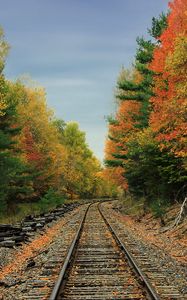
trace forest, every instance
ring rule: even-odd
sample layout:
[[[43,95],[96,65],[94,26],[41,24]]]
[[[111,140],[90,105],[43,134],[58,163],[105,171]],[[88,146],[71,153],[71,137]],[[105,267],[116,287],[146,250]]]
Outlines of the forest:
[[[1,175],[0,180],[0,209],[1,215],[16,212],[20,203],[35,203],[40,209],[51,209],[63,203],[64,199],[88,198],[112,196],[116,190],[115,185],[108,182],[102,174],[102,165],[89,148],[86,142],[85,133],[79,129],[79,125],[75,122],[66,123],[62,120],[56,118],[52,110],[47,106],[45,89],[41,87],[32,87],[31,83],[24,84],[24,80],[18,80],[14,82],[6,79],[3,73],[6,58],[9,48],[4,36],[2,28],[0,34],[0,171]]]
[[[66,1],[16,1],[14,6],[11,1],[1,1],[0,52],[0,300],[47,299],[53,300],[64,299],[74,300],[109,299],[152,299],[156,300],[187,299],[186,271],[187,267],[187,68],[187,0],[170,0],[167,7],[168,0]],[[33,76],[17,75],[27,72]],[[97,156],[102,158],[103,153],[105,158],[101,162]],[[11,42],[13,50],[9,57]]]
[[[162,13],[158,18],[153,17],[152,22],[152,26],[148,30],[149,38],[137,37],[137,47],[133,65],[131,69],[122,68],[117,81],[117,85],[115,95],[117,108],[115,113],[108,117],[108,137],[106,141],[105,154],[106,176],[113,179],[117,185],[134,199],[143,199],[145,208],[152,207],[156,214],[159,216],[163,214],[166,207],[176,202],[183,202],[186,196],[187,178],[187,142],[186,138],[187,130],[187,124],[186,120],[187,112],[187,21],[186,13],[187,9],[187,2],[184,0],[173,0],[169,5],[169,9],[167,14]]]
[[[14,82],[5,78],[3,73],[7,55],[10,47],[5,38],[3,29],[0,30],[0,173],[0,212],[5,215],[17,210],[20,204],[35,203],[38,207],[50,209],[62,203],[66,199],[110,197],[115,196],[119,193],[129,195],[135,199],[143,199],[145,207],[152,207],[158,215],[162,214],[167,206],[177,201],[182,202],[185,197],[187,177],[187,146],[186,139],[187,125],[186,121],[187,109],[187,20],[186,16],[187,4],[186,0],[175,0],[170,3],[167,14],[162,13],[158,18],[153,17],[151,27],[148,32],[150,38],[138,37],[136,53],[132,67],[128,69],[122,68],[118,77],[115,94],[116,110],[112,115],[108,116],[108,135],[105,148],[105,168],[94,155],[87,145],[85,133],[79,129],[79,125],[75,122],[66,123],[62,120],[56,118],[52,110],[47,106],[45,89],[19,79]]]

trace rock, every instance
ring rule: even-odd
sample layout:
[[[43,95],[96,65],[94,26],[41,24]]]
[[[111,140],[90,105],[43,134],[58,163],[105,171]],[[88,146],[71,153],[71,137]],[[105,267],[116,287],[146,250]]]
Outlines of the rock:
[[[13,240],[8,240],[0,242],[0,246],[7,247],[11,247],[15,246],[15,241]]]
[[[47,227],[51,227],[53,225],[53,221],[56,221],[67,212],[71,212],[74,208],[78,206],[78,204],[74,203],[76,204],[65,204],[62,206],[53,210],[53,211],[36,216],[36,215],[27,215],[21,223],[17,223],[13,225],[9,224],[0,224],[0,247],[11,247],[16,244],[16,245],[20,245],[24,240],[26,242],[28,239],[28,237],[32,237],[34,232],[38,229],[39,230],[43,231],[47,223]]]
[[[23,226],[22,231],[25,232],[33,231],[32,227],[28,226],[29,227],[24,227]]]
[[[34,267],[36,263],[35,262],[33,259],[30,259],[27,264],[26,268],[30,268]]]
[[[13,236],[13,241],[14,239],[16,243],[19,243],[24,241],[25,240],[25,236],[21,235],[23,236]]]
[[[32,220],[34,216],[33,215],[29,215],[25,217],[24,220],[27,221]]]
[[[40,223],[37,223],[36,226],[36,228],[42,228],[44,225]]]
[[[0,232],[3,232],[8,230],[11,229],[11,225],[9,224],[0,224]]]
[[[0,286],[8,287],[8,284],[4,281],[0,281]],[[0,299],[1,299],[1,298],[0,297]]]
[[[35,227],[36,223],[35,221],[30,221],[28,222],[23,222],[23,226],[26,227]]]
[[[45,224],[45,217],[38,217],[33,219],[37,222],[44,222]]]

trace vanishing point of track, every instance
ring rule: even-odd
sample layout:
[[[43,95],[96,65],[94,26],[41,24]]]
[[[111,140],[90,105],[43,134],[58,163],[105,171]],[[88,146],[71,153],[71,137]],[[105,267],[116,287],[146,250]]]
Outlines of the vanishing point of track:
[[[99,204],[92,204],[87,209],[74,239],[69,250],[58,279],[49,300],[71,299],[72,300],[88,300],[133,299],[160,299],[151,285],[143,273],[136,264],[131,255],[120,240],[115,231],[108,222],[106,217],[101,210]]]

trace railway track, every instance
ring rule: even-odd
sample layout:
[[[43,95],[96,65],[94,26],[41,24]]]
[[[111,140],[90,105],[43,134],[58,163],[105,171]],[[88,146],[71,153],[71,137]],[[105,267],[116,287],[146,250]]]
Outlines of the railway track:
[[[76,235],[72,243],[56,284],[50,297],[50,300],[70,299],[73,300],[88,300],[133,299],[160,299],[148,280],[141,270],[137,266],[132,257],[108,222],[100,209],[98,204],[91,204],[88,208],[82,220]]]
[[[106,217],[111,229],[114,230],[122,244],[125,244],[125,248],[130,252],[137,264],[144,274],[152,284],[156,290],[162,300],[180,299],[183,300],[187,299],[187,294],[181,289],[178,288],[182,286],[180,281],[179,287],[175,276],[176,274],[172,274],[172,271],[168,262],[165,264],[162,259],[158,263],[158,252],[155,256],[152,250],[135,237],[129,229],[125,227],[124,223],[119,220],[117,216],[113,211],[102,204],[102,214]],[[186,284],[185,277],[183,280],[183,287],[185,290]],[[179,274],[178,279],[182,280]]]

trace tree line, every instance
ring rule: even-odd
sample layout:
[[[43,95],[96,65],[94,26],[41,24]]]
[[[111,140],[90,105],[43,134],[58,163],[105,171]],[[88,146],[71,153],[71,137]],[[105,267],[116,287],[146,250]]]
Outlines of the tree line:
[[[4,36],[2,28],[0,31],[0,212],[5,213],[13,210],[17,203],[24,202],[39,201],[43,199],[41,203],[48,202],[60,203],[60,198],[85,198],[111,196],[115,191],[115,186],[110,184],[102,175],[102,168],[101,164],[89,148],[86,142],[85,133],[80,130],[78,124],[74,122],[70,122],[66,124],[63,120],[55,118],[53,111],[47,106],[46,99],[46,94],[44,88],[34,87],[25,84],[23,80],[18,80],[15,82],[6,79],[3,73],[6,58],[9,48]]]
[[[186,192],[187,172],[187,124],[186,120],[187,112],[187,0],[174,0],[168,4],[170,5],[167,14],[162,13],[158,18],[152,18],[152,27],[148,30],[149,36],[149,40],[142,37],[137,38],[137,47],[134,64],[131,69],[127,70],[123,67],[117,80],[116,96],[117,110],[113,115],[108,117],[108,137],[106,141],[105,156],[106,173],[109,178],[113,178],[118,185],[124,190],[128,191],[135,198],[144,198],[146,205],[155,205],[159,207],[172,203],[176,200],[183,200]]]

